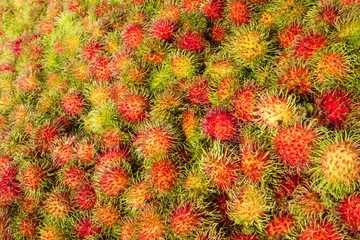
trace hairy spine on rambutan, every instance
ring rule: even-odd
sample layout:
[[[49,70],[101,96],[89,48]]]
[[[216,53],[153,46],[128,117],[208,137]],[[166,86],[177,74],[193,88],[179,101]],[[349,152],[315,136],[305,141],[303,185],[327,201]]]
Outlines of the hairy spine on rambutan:
[[[154,189],[160,193],[166,193],[173,190],[175,187],[178,181],[178,169],[171,159],[163,158],[153,163],[149,171],[149,178]]]
[[[198,229],[200,228],[203,222],[202,218],[202,214],[197,210],[193,204],[188,203],[184,203],[175,208],[174,212],[171,217],[170,224],[171,230],[177,235],[181,237],[185,237],[189,236],[193,233]]]
[[[88,184],[82,184],[76,186],[72,194],[73,194],[72,198],[74,199],[74,202],[76,206],[83,210],[88,210],[92,209],[95,205],[97,200],[97,195],[92,185]]]
[[[234,117],[232,113],[224,110],[219,109],[215,109],[208,112],[203,121],[203,126],[209,136],[213,137],[222,141],[227,141],[234,140],[238,132],[238,126],[236,118]]]
[[[64,110],[71,115],[76,116],[77,116],[81,115],[85,107],[85,102],[83,98],[78,94],[74,93],[68,93],[63,97],[62,102]]]
[[[337,205],[337,211],[339,214],[343,223],[345,223],[351,232],[360,233],[360,211],[358,207],[360,204],[360,195],[357,193],[352,193],[352,194],[345,196]]]
[[[342,235],[340,233],[336,228],[333,222],[327,221],[323,222],[315,222],[311,223],[303,229],[299,235],[299,240],[312,240],[316,239],[333,240],[339,240],[344,239]]]
[[[144,28],[140,25],[130,24],[132,25],[127,26],[123,33],[123,40],[127,46],[128,46],[133,49],[135,49],[139,48],[141,44],[142,44],[145,37],[145,32]]]
[[[206,40],[200,33],[193,31],[189,31],[177,39],[177,47],[183,50],[187,50],[191,52],[198,53],[203,52],[208,44]]]
[[[84,239],[88,237],[95,236],[101,232],[101,228],[95,225],[95,223],[88,217],[84,217],[80,219],[75,226],[75,230],[76,234],[79,239]]]
[[[239,1],[241,0],[237,0],[230,3],[229,2],[228,8],[228,12],[230,20],[234,25],[240,26],[247,23],[249,21],[250,17],[250,10],[246,3],[247,2]]]

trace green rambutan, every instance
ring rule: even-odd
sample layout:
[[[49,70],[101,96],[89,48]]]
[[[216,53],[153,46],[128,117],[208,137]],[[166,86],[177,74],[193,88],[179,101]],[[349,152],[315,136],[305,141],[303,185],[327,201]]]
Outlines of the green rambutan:
[[[238,68],[236,64],[231,60],[218,55],[214,55],[210,57],[210,61],[206,63],[206,74],[207,74],[213,79],[217,79],[219,80],[227,77],[234,76],[238,75],[237,70]]]
[[[195,60],[192,56],[193,55],[183,54],[177,54],[172,57],[171,62],[171,69],[174,76],[181,79],[182,78],[191,78],[196,74],[197,70],[197,68]]]

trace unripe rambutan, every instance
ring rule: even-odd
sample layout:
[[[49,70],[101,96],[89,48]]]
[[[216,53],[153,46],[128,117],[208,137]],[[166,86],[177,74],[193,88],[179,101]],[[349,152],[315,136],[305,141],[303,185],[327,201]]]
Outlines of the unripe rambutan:
[[[360,196],[358,193],[354,193],[346,197],[338,204],[338,208],[337,210],[340,216],[343,223],[345,223],[351,232],[359,233],[360,231],[360,208],[359,210],[360,202]]]
[[[261,100],[257,107],[256,115],[258,116],[259,120],[263,122],[263,124],[271,128],[277,128],[281,126],[285,126],[289,125],[293,121],[295,114],[294,108],[291,105],[290,101],[284,97],[273,95],[275,96],[267,96]]]
[[[37,130],[36,135],[35,141],[37,144],[41,149],[46,151],[49,150],[55,146],[55,142],[56,138],[60,135],[60,129],[56,126],[52,124],[46,124]]]
[[[230,194],[230,200],[227,202],[229,210],[228,211],[229,218],[237,224],[242,224],[246,226],[259,224],[264,219],[269,206],[266,200],[267,199],[265,193],[257,187],[253,185],[247,185],[237,190]]]
[[[145,207],[148,201],[152,200],[153,199],[153,195],[151,191],[151,185],[146,182],[142,181],[142,182],[137,183],[130,188],[127,194],[126,199],[127,202],[131,208],[136,209],[141,209]]]
[[[174,75],[176,77],[181,79],[182,78],[189,78],[193,77],[196,72],[196,68],[194,60],[192,57],[184,55],[179,55],[181,56],[175,56],[171,61],[171,66],[172,72]]]
[[[354,105],[353,100],[353,95],[351,91],[342,90],[335,88],[337,89],[328,90],[323,92],[318,96],[316,100],[316,104],[319,110],[318,117],[322,123],[332,127],[339,128],[344,128],[349,122]]]
[[[129,67],[123,74],[125,79],[132,84],[145,84],[148,78],[148,73],[146,69],[139,65],[135,64],[130,66]]]
[[[289,167],[294,168],[299,171],[304,170],[306,166],[310,163],[310,158],[316,148],[317,134],[314,130],[309,127],[298,125],[300,126],[291,127],[284,129],[280,130],[276,135],[273,141],[276,150],[276,154],[280,157],[281,161],[285,162]]]
[[[138,223],[138,235],[139,239],[150,240],[154,240],[159,239],[165,237],[165,223],[161,214],[150,208],[149,208],[144,211],[144,213],[137,219]]]
[[[30,215],[21,219],[19,223],[17,224],[17,228],[21,236],[28,239],[35,239],[35,237],[38,231],[37,230],[39,223],[38,219],[31,215]]]
[[[115,168],[108,169],[104,171],[101,175],[100,181],[99,184],[102,191],[103,192],[107,195],[112,197],[116,196],[125,191],[128,187],[130,183],[130,178],[127,172],[123,168],[119,167],[113,167]]]
[[[77,152],[76,152],[78,159],[85,163],[91,162],[94,158],[95,151],[95,147],[90,143],[86,142],[81,142],[83,143],[79,143],[79,144],[77,147]]]
[[[104,204],[97,206],[94,210],[94,214],[97,219],[98,219],[99,223],[100,224],[108,227],[112,227],[120,223],[121,219],[121,217],[120,213],[115,207],[108,204]]]
[[[209,190],[209,185],[205,175],[204,174],[197,171],[192,171],[194,172],[190,172],[186,177],[184,181],[184,186],[186,190],[192,193],[202,193],[208,190]]]
[[[63,238],[63,233],[54,225],[50,223],[51,224],[46,224],[40,231],[40,235],[39,240],[62,240]]]
[[[189,109],[184,113],[184,115],[181,122],[182,128],[184,133],[187,138],[191,138],[195,136],[196,136],[198,125],[197,120],[198,122],[197,117],[194,112],[193,110]]]
[[[154,23],[151,29],[151,32],[154,38],[160,40],[165,40],[163,41],[171,42],[177,29],[177,28],[174,22],[161,20]]]
[[[314,53],[319,50],[321,49],[328,44],[328,39],[324,36],[320,34],[314,34],[316,33],[312,34],[305,35],[295,43],[294,55],[299,58],[301,58],[307,60],[312,58]]]
[[[225,6],[223,1],[221,0],[210,0],[206,2],[205,2],[202,8],[202,11],[205,15],[208,18],[212,21],[215,21],[221,19],[223,16],[223,14]]]
[[[90,218],[86,217],[82,217],[76,225],[75,228],[76,236],[80,239],[84,239],[88,237],[95,236],[101,232],[101,228],[97,226],[92,222]]]
[[[37,79],[35,75],[31,74],[28,75],[23,77],[21,77],[18,81],[18,85],[20,90],[25,93],[29,93],[34,92],[40,88],[38,87],[40,87]]]
[[[117,101],[117,108],[123,118],[128,121],[134,123],[140,122],[144,120],[147,115],[148,110],[150,105],[149,101],[146,96],[143,95],[138,93],[129,93]]]
[[[278,216],[275,216],[270,222],[266,229],[267,237],[270,238],[275,238],[275,239],[283,237],[295,230],[296,224],[295,226],[295,221],[291,215],[282,214]]]
[[[64,219],[69,215],[71,211],[70,198],[69,194],[68,194],[64,192],[59,192],[61,193],[54,193],[50,196],[48,198],[45,207],[46,212],[53,218],[56,219]]]
[[[215,24],[210,30],[210,35],[212,40],[217,43],[220,43],[225,40],[226,36],[228,35],[228,31],[226,27],[220,24]]]
[[[75,203],[80,209],[85,210],[89,210],[93,208],[94,207],[97,200],[97,196],[95,191],[91,185],[89,184],[81,184],[83,185],[79,185],[75,188],[74,195],[74,199]]]
[[[301,232],[298,239],[301,240],[339,240],[344,239],[338,230],[337,230],[332,222],[315,222],[313,223],[312,223],[301,231]]]
[[[90,68],[95,77],[97,81],[102,83],[111,81],[111,75],[110,68],[109,63],[110,65],[110,60],[106,58],[102,57],[101,57],[94,59]]]
[[[193,104],[195,104],[201,106],[210,105],[211,103],[209,99],[210,87],[206,78],[202,78],[201,76],[194,78],[193,81],[194,83],[191,85],[188,91],[188,95],[189,101]]]
[[[165,159],[157,160],[151,167],[149,173],[149,177],[151,181],[152,186],[160,193],[165,193],[171,191],[175,186],[177,182],[178,172],[178,170],[176,166],[172,161],[172,160],[164,158]]]
[[[360,172],[359,155],[360,157],[359,148],[357,145],[350,141],[337,141],[327,147],[323,152],[321,158],[321,168],[323,173],[323,177],[330,183],[336,183],[341,184],[345,186],[350,185],[356,181],[360,178]]]
[[[200,33],[192,31],[186,32],[183,36],[178,39],[177,43],[177,47],[181,49],[190,51],[195,53],[199,53],[204,51],[206,47],[207,43],[207,42],[203,36]]]
[[[136,25],[132,24],[128,26],[127,27],[123,33],[123,40],[125,44],[129,47],[133,49],[135,49],[139,48],[142,44],[145,37],[145,32],[144,28],[140,25]]]
[[[203,126],[206,131],[206,134],[217,139],[224,141],[234,140],[236,136],[238,131],[238,127],[237,122],[233,114],[227,111],[219,109],[215,109],[208,112],[203,121]]]
[[[75,79],[81,82],[88,82],[90,78],[89,77],[88,69],[88,65],[89,64],[85,63],[78,62],[77,65],[74,66],[72,65],[70,70],[68,71],[71,72]]]
[[[172,131],[166,126],[152,126],[150,125],[140,130],[138,134],[134,140],[134,146],[136,147],[140,154],[147,158],[156,157],[162,155],[168,155],[175,145],[175,137]]]
[[[241,62],[251,66],[255,64],[260,61],[263,61],[267,55],[269,51],[269,46],[270,42],[266,41],[267,33],[259,30],[253,29],[244,28],[235,34],[233,38],[229,43],[230,50],[233,54],[235,59],[237,59]]]
[[[226,190],[232,188],[239,179],[240,173],[241,173],[240,168],[240,163],[236,161],[236,159],[229,153],[223,150],[219,154],[213,151],[203,155],[202,159],[203,163],[204,169],[213,184],[222,190]]]
[[[92,105],[95,106],[99,106],[111,100],[112,98],[112,90],[110,87],[106,86],[98,85],[100,86],[96,86],[90,90],[89,97],[89,99]]]
[[[201,213],[199,213],[192,204],[188,203],[187,204],[183,204],[177,207],[171,217],[170,224],[171,229],[174,233],[180,237],[185,237],[189,236],[195,232],[200,228],[203,221],[202,221],[201,217]]]
[[[56,72],[52,72],[48,77],[46,83],[47,87],[52,90],[54,90],[58,92],[64,93],[68,90],[70,83],[68,80],[63,78],[60,74]]]
[[[74,93],[69,93],[65,95],[62,100],[62,104],[65,111],[66,112],[74,116],[79,116],[84,111],[85,105],[84,99],[78,94]]]
[[[232,2],[228,5],[229,17],[231,22],[235,25],[240,26],[247,23],[249,21],[250,17],[250,13],[251,13],[249,8],[245,2],[238,0]]]
[[[298,94],[304,94],[308,93],[312,86],[312,82],[310,74],[310,72],[307,68],[303,67],[295,66],[286,70],[280,78],[279,83],[283,89],[287,90],[291,92],[295,92]]]
[[[268,154],[267,152],[264,152],[259,148],[255,146],[250,144],[246,144],[241,148],[241,152],[242,154],[240,158],[240,162],[242,171],[246,177],[256,182],[260,182],[265,173],[265,172],[269,165],[270,164]]]

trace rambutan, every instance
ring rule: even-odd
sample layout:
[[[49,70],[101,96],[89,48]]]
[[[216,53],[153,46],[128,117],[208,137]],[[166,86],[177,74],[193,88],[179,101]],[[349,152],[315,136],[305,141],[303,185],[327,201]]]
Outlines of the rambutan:
[[[240,164],[229,152],[222,150],[220,153],[210,152],[203,155],[202,160],[204,169],[213,184],[222,190],[226,190],[232,188],[239,179],[240,173],[241,173]]]
[[[79,144],[77,147],[77,152],[76,152],[78,159],[85,163],[90,162],[94,159],[95,149],[95,148],[91,143],[85,142],[81,142],[83,143],[79,143]]]
[[[85,106],[85,102],[83,98],[78,94],[74,93],[69,93],[65,95],[62,100],[63,107],[66,112],[74,116],[79,116],[84,110]]]
[[[68,142],[59,144],[61,145],[57,147],[54,152],[54,156],[56,164],[63,165],[72,161],[73,159],[74,161],[74,155],[75,151],[74,147],[72,143],[66,143]]]
[[[314,53],[319,50],[320,50],[325,46],[328,44],[328,39],[324,36],[320,34],[313,33],[313,34],[304,35],[303,37],[299,39],[300,40],[295,43],[294,55],[299,58],[307,60],[312,58]]]
[[[128,26],[127,27],[123,33],[123,40],[126,45],[133,49],[135,49],[139,48],[141,44],[142,44],[145,37],[145,32],[144,28],[140,25],[136,25],[132,24]]]
[[[23,77],[22,77],[18,80],[18,84],[19,88],[22,92],[27,93],[34,92],[40,88],[38,87],[40,87],[37,79],[35,75],[31,74],[28,75]]]
[[[358,206],[360,206],[360,195],[357,193],[353,193],[353,194],[346,196],[345,197],[338,205],[338,209],[337,210],[340,216],[343,223],[345,223],[351,232],[359,233],[360,231],[360,210]]]
[[[210,105],[211,103],[209,99],[210,87],[206,78],[203,78],[199,76],[192,80],[195,82],[190,87],[188,91],[188,95],[189,101],[193,104],[200,105],[198,106]]]
[[[240,162],[242,171],[246,177],[256,182],[260,182],[265,173],[266,170],[270,163],[269,160],[268,153],[263,151],[259,148],[255,146],[250,144],[246,144],[241,148],[241,152],[242,154],[240,158]]]
[[[226,36],[228,35],[228,31],[226,27],[220,24],[215,24],[210,30],[210,35],[213,41],[217,43],[220,43],[225,40]]]
[[[284,214],[280,214],[282,215],[276,216],[270,222],[266,229],[267,237],[272,238],[280,238],[286,236],[286,235],[291,233],[296,227],[296,223],[292,216],[290,215]]]
[[[347,126],[347,125],[351,119],[351,114],[354,106],[353,99],[353,95],[351,91],[341,90],[343,89],[334,88],[336,89],[328,90],[323,92],[318,96],[316,100],[316,104],[319,110],[318,117],[322,123],[331,127],[339,128],[343,128]]]
[[[160,11],[159,15],[159,19],[176,23],[177,22],[181,19],[181,8],[178,6],[174,4],[167,4],[163,6],[163,7]]]
[[[85,46],[83,50],[83,54],[86,60],[88,60],[90,62],[98,56],[103,50],[103,46],[99,43],[95,42],[94,40],[90,40]]]
[[[253,121],[254,117],[255,108],[257,103],[257,92],[255,88],[251,86],[250,87],[246,87],[236,92],[232,103],[234,110],[234,115],[241,120],[245,122],[248,122]]]
[[[198,11],[200,8],[201,4],[201,0],[184,0],[183,3],[183,7],[186,11],[193,12]]]
[[[195,208],[192,204],[188,203],[189,204],[183,204],[177,207],[174,211],[173,215],[171,216],[170,225],[172,231],[177,235],[181,237],[186,237],[190,235],[196,231],[199,227],[201,227],[202,222],[201,215]]]
[[[329,77],[331,79],[335,79],[340,82],[342,82],[346,77],[350,70],[349,67],[349,63],[348,61],[343,54],[335,52],[329,52],[321,55],[317,61],[316,66],[316,72],[318,80],[322,83],[325,84],[329,81]]]
[[[54,225],[50,223],[51,224],[46,224],[40,231],[40,235],[39,240],[59,240],[63,239],[63,235],[62,231],[61,231]]]
[[[343,239],[343,238],[339,231],[337,230],[332,222],[314,222],[302,230],[299,236],[299,240],[339,240]]]
[[[100,86],[96,86],[90,90],[89,97],[89,99],[92,105],[95,106],[99,106],[111,100],[112,98],[112,90],[111,88],[107,86],[99,85]]]
[[[74,199],[75,203],[80,209],[85,210],[89,210],[93,208],[94,207],[97,200],[97,196],[95,191],[91,185],[89,184],[81,184],[83,185],[79,185],[75,188],[74,195]]]
[[[202,8],[202,10],[206,17],[213,21],[215,21],[221,19],[223,16],[223,14],[225,6],[224,2],[221,0],[207,0],[209,1],[205,2]]]
[[[152,186],[159,192],[162,193],[168,192],[172,190],[175,186],[177,182],[178,169],[172,161],[172,160],[164,158],[164,159],[157,160],[151,167],[149,174]]]
[[[100,182],[99,182],[101,190],[107,195],[112,197],[116,196],[125,191],[128,187],[130,183],[130,178],[127,172],[123,168],[119,167],[114,167],[103,172]]]
[[[86,184],[87,180],[86,173],[81,167],[73,166],[72,166],[64,169],[62,174],[64,183],[71,189],[75,189],[75,188],[84,184]]]
[[[17,225],[17,229],[18,229],[20,235],[28,239],[34,239],[38,231],[37,230],[37,229],[39,225],[39,220],[33,216],[32,215],[28,215],[21,219]]]
[[[186,50],[197,53],[203,52],[205,50],[207,43],[205,39],[200,33],[192,31],[190,31],[186,33],[178,39],[177,44],[178,48],[185,50]]]
[[[103,167],[112,165],[118,163],[129,161],[129,152],[125,149],[117,147],[113,148],[111,148],[103,152],[101,156],[98,158],[97,165],[96,167],[103,168]]]
[[[229,17],[231,22],[235,25],[240,26],[247,23],[249,21],[251,12],[249,8],[245,2],[238,0],[231,2],[228,6]]]
[[[233,238],[230,239],[233,240],[259,240],[259,238],[257,236],[253,235],[246,234],[240,233],[236,234]]]
[[[0,197],[1,197],[3,201],[10,203],[14,201],[19,197],[22,192],[22,188],[20,186],[20,181],[16,178],[18,173],[15,167],[9,166],[0,171]]]
[[[232,113],[224,110],[218,109],[214,109],[210,111],[209,111],[205,117],[204,118],[203,122],[203,126],[206,131],[206,133],[210,136],[223,141],[233,140],[236,136],[238,131],[238,127],[237,122],[235,118]]]
[[[138,219],[138,237],[141,239],[153,240],[157,239],[162,238],[165,236],[165,223],[163,218],[161,214],[160,214],[156,211],[150,208],[149,208],[144,211],[144,212]]]
[[[196,68],[195,64],[194,59],[189,56],[183,55],[179,55],[181,56],[174,56],[171,61],[171,65],[172,73],[178,78],[189,78],[193,77],[196,72]]]
[[[173,22],[169,21],[160,20],[160,21],[154,23],[151,29],[151,32],[155,39],[162,40],[169,42],[171,42],[177,29],[176,25]]]
[[[294,23],[289,25],[279,34],[279,37],[280,45],[285,48],[286,48],[292,45],[296,37],[302,34],[302,26],[299,24]]]
[[[97,81],[102,83],[106,82],[110,82],[112,78],[111,75],[109,64],[110,64],[110,60],[106,58],[102,57],[98,57],[100,58],[95,58],[92,62],[92,64],[90,68],[95,77]]]
[[[305,94],[309,92],[309,91],[312,87],[312,83],[311,79],[310,72],[307,68],[303,67],[295,66],[286,70],[279,80],[279,83],[284,90],[287,90],[291,92],[295,92],[298,94]]]
[[[32,166],[30,166],[26,168],[21,172],[21,182],[24,187],[29,189],[31,190],[35,190],[39,189],[42,183],[43,183],[47,176],[46,169],[42,167]]]
[[[290,211],[293,215],[294,216],[300,220],[304,220],[312,218],[318,216],[323,216],[326,212],[327,211],[326,207],[323,202],[318,193],[307,189],[309,188],[301,185],[293,191],[293,195],[294,197],[293,199],[289,201],[289,209]]]
[[[285,98],[280,96],[275,95],[273,96],[268,96],[262,99],[258,105],[255,114],[258,116],[259,120],[263,122],[263,124],[271,128],[276,128],[282,126],[286,126],[292,123],[293,119],[295,115],[294,109],[291,104],[289,100]]]
[[[128,66],[130,67],[124,72],[124,78],[129,82],[132,84],[143,84],[147,82],[148,76],[147,70],[143,67],[139,65],[135,64],[135,65]]]
[[[132,208],[137,209],[141,209],[145,207],[149,200],[150,201],[153,197],[153,195],[151,191],[151,187],[149,183],[142,181],[133,185],[129,190],[127,194],[126,200],[127,202]]]
[[[197,117],[194,112],[193,110],[189,109],[184,113],[184,115],[181,122],[182,128],[184,133],[187,138],[191,138],[195,136],[196,136],[197,128],[198,128]]]
[[[114,129],[107,132],[105,134],[102,139],[102,142],[105,149],[109,149],[119,147],[124,141],[124,134],[118,130]]]
[[[35,140],[37,144],[41,149],[46,151],[49,150],[55,146],[55,141],[60,134],[61,133],[59,128],[56,126],[52,124],[44,124],[42,127],[37,130]]]
[[[138,135],[134,138],[134,146],[139,150],[140,154],[148,158],[155,157],[162,155],[168,155],[175,145],[175,137],[171,130],[166,126],[150,126],[152,125],[146,127],[139,131]]]
[[[82,217],[76,225],[75,228],[76,236],[80,239],[84,239],[88,237],[95,236],[101,232],[101,228],[97,226],[92,222],[90,218],[86,217]]]
[[[120,223],[121,219],[121,217],[120,213],[117,209],[117,208],[111,205],[107,204],[101,204],[94,209],[94,214],[97,219],[98,219],[99,223],[100,224],[108,227],[112,227]]]
[[[149,101],[147,97],[141,94],[135,93],[129,93],[117,101],[117,108],[123,118],[128,121],[134,123],[143,121],[147,115],[148,110],[150,105]]]
[[[292,174],[287,174],[282,177],[279,182],[278,187],[276,190],[274,195],[279,202],[285,202],[290,199],[294,198],[294,191],[298,186],[302,184],[303,180],[299,175],[290,173]]]
[[[299,171],[304,170],[306,166],[310,163],[310,158],[313,154],[313,152],[316,148],[317,134],[314,130],[309,127],[298,125],[300,126],[290,127],[280,130],[276,135],[273,141],[274,146],[276,150],[276,154],[280,157],[281,161],[285,162],[289,167],[294,168]]]
[[[71,213],[70,196],[65,192],[61,192],[59,193],[54,193],[49,196],[46,202],[45,209],[46,211],[52,218],[57,219],[64,219]]]

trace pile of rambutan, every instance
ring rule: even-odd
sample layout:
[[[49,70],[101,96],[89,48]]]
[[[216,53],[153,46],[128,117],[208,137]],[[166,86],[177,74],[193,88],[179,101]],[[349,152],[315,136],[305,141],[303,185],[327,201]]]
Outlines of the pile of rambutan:
[[[360,0],[0,0],[0,240],[176,240],[272,240],[288,239],[311,240],[360,240]]]

